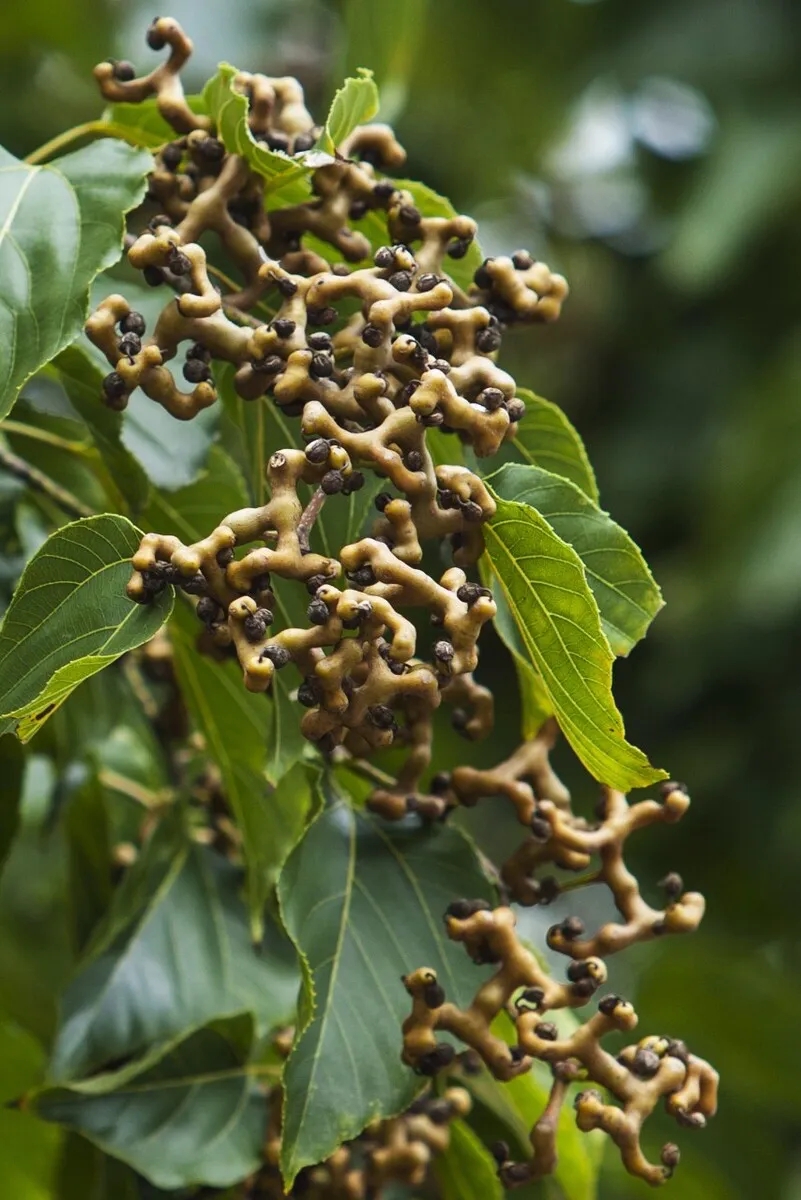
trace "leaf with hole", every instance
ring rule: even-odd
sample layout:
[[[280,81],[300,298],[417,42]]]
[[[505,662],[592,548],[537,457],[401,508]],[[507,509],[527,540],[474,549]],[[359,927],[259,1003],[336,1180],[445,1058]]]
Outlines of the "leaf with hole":
[[[626,532],[569,480],[537,466],[508,464],[490,476],[488,481],[499,497],[529,505],[543,516],[561,539],[573,546],[583,562],[587,578],[599,608],[603,630],[615,655],[626,655],[645,635],[651,622],[663,606],[661,593],[638,548]]]
[[[492,891],[469,842],[455,827],[421,827],[417,820],[391,825],[366,812],[356,812],[329,787],[333,802],[313,823],[288,860],[278,883],[283,922],[306,961],[303,1009],[312,1018],[301,1028],[284,1073],[285,1100],[282,1169],[288,1184],[303,1166],[323,1160],[343,1141],[354,1137],[371,1121],[403,1110],[419,1089],[419,1080],[400,1060],[400,1024],[411,1009],[400,976],[421,966],[434,967],[449,999],[466,1006],[485,976],[446,936],[442,915],[455,896],[491,897]]]
[[[0,418],[8,413],[23,383],[78,336],[87,313],[90,284],[97,274],[121,257],[124,215],[138,204],[145,192],[145,178],[153,163],[149,154],[117,140],[103,139],[43,166],[29,166],[0,147],[0,275],[3,279],[3,303],[0,307],[0,343],[4,348],[0,377]]]
[[[575,550],[558,536],[543,517],[529,506],[497,497],[497,512],[484,528],[489,563],[513,615],[528,656],[540,674],[562,731],[585,766],[596,779],[625,792],[666,777],[665,773],[652,767],[643,752],[626,742],[623,721],[612,696],[612,653],[602,629],[598,606],[589,587],[583,564]]]
[[[149,605],[139,605],[129,600],[124,590],[131,573],[130,560],[139,544],[141,534],[124,516],[103,515],[77,521],[54,532],[26,566],[0,630],[0,733],[14,729],[22,741],[28,741],[47,718],[84,679],[151,638],[169,615],[172,602],[171,589],[167,589]]]

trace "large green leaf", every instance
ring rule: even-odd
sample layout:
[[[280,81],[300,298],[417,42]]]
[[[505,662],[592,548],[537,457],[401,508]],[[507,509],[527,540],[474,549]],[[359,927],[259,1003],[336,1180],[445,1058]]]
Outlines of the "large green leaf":
[[[29,562],[21,578],[0,631],[0,734],[14,728],[23,742],[33,736],[42,723],[79,683],[123,654],[151,638],[169,614],[172,601],[169,588],[149,606],[137,605],[128,599],[124,590],[130,574],[130,559],[139,544],[140,533],[126,518],[112,514],[79,520],[56,531]]]
[[[581,438],[560,408],[525,388],[517,388],[517,395],[526,403],[526,411],[510,446],[504,445],[501,453],[520,462],[528,463],[569,479],[597,504],[598,500],[598,485]]]
[[[505,500],[518,501],[534,508],[545,518],[562,540],[570,544],[582,559],[587,577],[600,611],[602,627],[615,655],[626,655],[646,633],[651,622],[663,606],[661,593],[639,549],[627,533],[596,505],[572,482],[537,466],[508,464],[489,477],[494,491]]]
[[[450,1139],[447,1149],[435,1158],[435,1174],[441,1190],[442,1200],[502,1200],[504,1194],[494,1161],[485,1146],[465,1121],[457,1120],[449,1126]]]
[[[62,385],[73,407],[83,420],[102,459],[106,466],[113,485],[122,496],[132,517],[138,517],[146,504],[149,491],[149,482],[144,469],[122,441],[123,414],[113,411],[101,402],[103,372],[78,344],[67,348],[58,355],[49,369]]]
[[[289,859],[278,882],[283,921],[306,961],[305,1009],[314,1015],[299,1035],[284,1074],[285,1098],[282,1169],[289,1182],[303,1166],[325,1159],[341,1141],[355,1137],[370,1121],[402,1110],[411,1100],[420,1084],[400,1059],[400,1025],[410,1006],[399,976],[425,964],[437,970],[449,1000],[467,1005],[484,976],[446,936],[442,919],[447,906],[456,896],[491,896],[491,889],[468,842],[456,828],[420,827],[416,821],[390,826],[368,813],[354,811],[334,792],[334,802],[317,818]]]
[[[623,721],[612,696],[612,670],[613,656],[602,629],[598,607],[587,582],[583,565],[575,550],[556,534],[545,519],[529,506],[497,498],[497,513],[484,527],[488,559],[511,610],[530,659],[541,676],[561,728],[582,762],[596,779],[624,792],[665,777],[665,773],[652,768],[644,754],[625,740]]]
[[[93,939],[87,955],[63,996],[60,1023],[52,1054],[50,1077],[55,1081],[69,1081],[100,1070],[109,1063],[148,1051],[156,1044],[170,1041],[214,1019],[245,1011],[253,1014],[260,1035],[292,1017],[299,979],[295,952],[273,922],[267,923],[264,946],[259,954],[252,946],[247,915],[239,895],[241,872],[220,856],[188,839],[172,822],[161,824],[116,894],[107,917]]]
[[[97,274],[118,259],[122,248],[123,218],[144,196],[146,175],[151,166],[150,154],[116,140],[104,139],[44,166],[30,166],[0,148],[0,274],[3,279],[4,302],[0,308],[0,343],[4,348],[0,379],[0,418],[9,411],[24,381],[78,336],[87,312],[90,284]]]
[[[27,1103],[44,1118],[80,1132],[103,1150],[129,1164],[157,1186],[168,1190],[197,1185],[226,1187],[254,1171],[260,1163],[267,1114],[265,1094],[258,1080],[273,1070],[248,1061],[253,1047],[254,1029],[252,1017],[242,1014],[216,1021],[153,1053],[145,1060],[87,1080],[42,1089],[30,1097]],[[205,980],[192,981],[201,990]]]
[[[251,693],[243,686],[241,670],[235,662],[217,663],[195,651],[194,634],[199,625],[187,604],[177,605],[170,626],[174,649],[176,670],[183,697],[206,742],[206,752],[220,770],[225,793],[242,835],[247,872],[247,890],[254,940],[261,939],[264,904],[285,858],[302,833],[313,803],[307,768],[299,764],[274,787],[269,786],[265,773],[268,756],[276,757],[268,742],[275,725],[274,707],[279,701],[271,702],[265,695]],[[299,719],[298,705],[293,703],[291,715],[296,725]]]

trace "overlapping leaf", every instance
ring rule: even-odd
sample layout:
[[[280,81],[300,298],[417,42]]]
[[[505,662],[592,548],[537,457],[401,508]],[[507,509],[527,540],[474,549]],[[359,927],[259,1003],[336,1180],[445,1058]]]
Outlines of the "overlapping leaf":
[[[246,912],[239,895],[241,872],[219,856],[188,839],[170,823],[162,823],[116,893],[108,915],[94,937],[85,960],[64,994],[49,1075],[56,1083],[75,1080],[187,1034],[211,1020],[245,1011],[253,1014],[259,1034],[291,1019],[299,981],[295,952],[275,925],[268,922],[263,950],[258,954],[252,946]]]
[[[120,258],[124,215],[140,201],[145,191],[145,177],[151,165],[150,155],[115,139],[103,139],[44,166],[30,166],[0,148],[0,274],[3,279],[3,303],[0,307],[0,343],[4,348],[0,377],[0,418],[9,411],[23,383],[78,335],[87,311],[90,284],[98,273]]]
[[[597,602],[604,632],[614,653],[625,656],[646,633],[650,623],[663,606],[661,593],[638,548],[626,532],[569,480],[537,466],[508,464],[489,477],[494,491],[503,499],[528,504],[544,517],[561,539],[572,546],[583,562],[588,582]]]
[[[652,768],[644,754],[626,741],[623,721],[611,694],[613,656],[602,630],[598,607],[589,587],[581,560],[575,550],[558,536],[545,519],[529,506],[497,498],[497,515],[484,526],[488,559],[513,616],[528,655],[539,673],[565,736],[593,777],[625,792],[665,777],[664,772]]]
[[[247,893],[254,941],[261,941],[264,905],[287,855],[301,835],[313,805],[309,769],[297,763],[277,780],[277,787],[267,783],[267,763],[285,754],[286,747],[271,745],[271,738],[282,735],[273,710],[279,702],[244,689],[241,668],[235,662],[217,663],[196,652],[194,632],[200,627],[187,604],[177,605],[171,625],[177,675],[184,699],[206,742],[206,752],[220,770],[225,792],[241,832],[247,869]],[[298,726],[297,706],[287,698],[288,716]]]
[[[266,1069],[249,1062],[254,1040],[254,1024],[251,1016],[245,1015],[214,1021],[152,1053],[146,1060],[83,1081],[43,1088],[28,1099],[28,1106],[45,1118],[81,1132],[103,1151],[127,1163],[160,1188],[171,1189],[200,1185],[225,1188],[254,1171],[260,1164],[267,1113],[264,1092],[259,1082]]]
[[[304,1005],[314,1014],[297,1041],[284,1072],[285,1101],[282,1167],[287,1182],[305,1165],[326,1158],[340,1142],[356,1136],[369,1121],[400,1111],[413,1097],[420,1084],[399,1059],[399,1029],[410,1003],[399,975],[426,964],[437,970],[449,1000],[466,1005],[484,976],[446,936],[442,917],[454,896],[491,896],[491,889],[468,842],[456,828],[420,828],[417,823],[388,825],[368,813],[353,811],[341,798],[337,798],[315,821],[288,860],[278,885],[284,923],[308,963]]]
[[[72,405],[84,422],[107,468],[112,484],[121,494],[132,517],[137,518],[146,504],[149,491],[149,482],[144,469],[122,441],[123,415],[111,409],[101,401],[103,372],[77,344],[61,352],[53,362],[51,370],[63,387]]]
[[[0,733],[15,729],[22,741],[30,739],[42,723],[79,683],[123,654],[151,638],[169,614],[172,601],[167,591],[146,607],[129,601],[124,590],[130,574],[130,559],[139,544],[140,533],[126,518],[112,514],[77,520],[54,533],[30,561],[21,578],[0,630]]]
[[[435,1174],[441,1189],[442,1200],[502,1200],[504,1191],[499,1180],[494,1161],[483,1143],[464,1121],[458,1120],[449,1125],[449,1143],[444,1152],[435,1158]]]
[[[361,124],[371,120],[377,113],[379,106],[378,90],[374,81],[372,71],[364,68],[358,68],[356,77],[347,78],[334,97],[318,143],[320,149],[333,156],[342,142]]]
[[[525,388],[517,388],[517,394],[526,404],[526,413],[519,423],[516,435],[511,443],[505,443],[501,450],[502,457],[543,468],[572,482],[597,504],[599,497],[597,483],[581,437],[560,408]]]

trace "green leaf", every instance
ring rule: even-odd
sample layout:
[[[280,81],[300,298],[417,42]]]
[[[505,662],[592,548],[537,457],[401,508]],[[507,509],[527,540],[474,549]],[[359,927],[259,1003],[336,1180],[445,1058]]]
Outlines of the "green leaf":
[[[483,583],[492,589],[497,611],[493,622],[496,631],[511,655],[517,676],[521,707],[521,735],[526,740],[535,737],[546,720],[553,715],[554,709],[541,676],[531,661],[503,591],[496,583],[496,578],[485,554],[479,562],[479,569]]]
[[[140,533],[126,518],[112,514],[78,520],[54,532],[26,566],[0,630],[0,733],[16,728],[17,735],[26,742],[78,684],[123,654],[151,638],[169,614],[172,602],[169,588],[149,606],[138,605],[128,599],[124,590],[130,574],[130,558],[139,545]]]
[[[265,773],[271,732],[275,723],[273,705],[265,695],[251,693],[244,687],[241,670],[235,662],[218,663],[198,653],[194,646],[194,635],[199,626],[188,604],[177,604],[170,627],[178,679],[186,705],[206,742],[206,752],[220,770],[226,797],[235,815],[242,837],[247,873],[247,893],[254,941],[261,941],[264,905],[287,855],[301,835],[313,805],[308,769],[299,765],[285,775],[276,788],[269,787]],[[296,724],[299,720],[296,703],[291,714]]]
[[[199,1185],[226,1187],[255,1171],[260,1164],[266,1118],[266,1099],[258,1077],[275,1069],[248,1064],[254,1037],[253,1019],[245,1013],[232,1018],[216,1021],[153,1053],[144,1061],[87,1080],[42,1089],[28,1100],[41,1117],[77,1130],[105,1152],[129,1164],[158,1187],[168,1190]],[[193,980],[200,991],[208,981],[202,978]]]
[[[19,810],[25,764],[23,751],[18,741],[10,736],[3,736],[0,740],[0,777],[3,781],[3,794],[0,803],[0,872],[12,845],[19,826]]]
[[[336,92],[318,142],[318,147],[325,152],[333,155],[342,142],[360,125],[371,120],[377,113],[379,106],[379,97],[372,71],[365,68],[357,68],[357,76],[346,79],[342,87]]]
[[[526,505],[497,498],[497,513],[484,527],[488,559],[515,620],[529,658],[541,676],[561,728],[577,755],[596,779],[625,792],[666,777],[663,771],[652,768],[644,754],[625,740],[623,721],[612,697],[612,653],[602,630],[598,607],[587,582],[583,564],[573,548],[559,538],[543,517]]]
[[[119,102],[108,105],[103,114],[103,120],[115,128],[115,136],[123,136],[117,130],[123,130],[128,139],[145,148],[154,149],[176,138],[175,130],[168,124],[159,111],[156,97],[149,97],[140,103]],[[204,97],[198,95],[187,95],[186,100],[192,112],[203,115],[207,113]]]
[[[355,1137],[369,1122],[403,1110],[415,1095],[420,1083],[400,1059],[400,1024],[410,1009],[399,975],[427,964],[437,970],[448,997],[460,1005],[468,1004],[484,976],[446,936],[441,917],[454,896],[491,897],[492,890],[469,843],[455,827],[422,827],[416,822],[388,825],[368,813],[354,811],[334,792],[334,802],[317,818],[290,857],[279,880],[279,897],[285,926],[304,957],[307,972],[302,1009],[314,1016],[299,1034],[284,1073],[285,1100],[282,1169],[288,1184],[303,1166],[325,1159],[342,1141]]]
[[[517,433],[511,444],[515,460],[540,467],[570,480],[597,504],[599,497],[597,483],[581,437],[560,408],[527,389],[517,388],[517,395],[526,403],[526,413],[519,423]]]
[[[32,1036],[8,1019],[0,1019],[0,1171],[4,1193],[11,1200],[51,1200],[62,1137],[59,1131],[49,1127],[27,1112],[7,1109],[5,1105],[19,1096],[21,1092],[37,1083],[41,1077],[43,1053],[40,1045]]]
[[[30,166],[0,148],[0,274],[3,279],[4,304],[0,308],[0,344],[5,348],[0,376],[0,418],[9,411],[23,383],[78,336],[86,316],[90,284],[98,273],[120,258],[125,213],[137,205],[144,195],[146,175],[152,165],[150,155],[117,140],[103,139],[44,166]]]
[[[205,86],[203,93],[204,104],[216,128],[217,135],[229,152],[243,156],[254,170],[265,178],[283,184],[291,180],[302,180],[315,168],[334,161],[333,152],[305,151],[293,156],[283,152],[270,150],[265,143],[258,142],[251,133],[248,122],[248,102],[244,93],[236,88],[235,81],[239,70],[227,63],[221,63],[216,74]]]
[[[435,1157],[435,1173],[441,1192],[442,1200],[503,1200],[504,1193],[493,1158],[472,1129],[462,1119],[451,1123],[449,1127],[450,1138],[447,1150]]]
[[[58,355],[49,369],[61,383],[72,405],[84,422],[108,470],[111,481],[125,501],[128,510],[134,518],[138,517],[146,504],[149,491],[149,482],[144,469],[122,441],[123,415],[108,408],[101,400],[103,372],[77,344],[69,347]]]
[[[508,464],[488,478],[499,497],[529,505],[545,518],[560,538],[571,545],[581,558],[600,612],[602,627],[615,655],[626,655],[646,633],[651,622],[663,606],[661,593],[639,549],[627,533],[599,508],[574,483],[539,467]]]
[[[64,994],[49,1074],[54,1082],[74,1080],[186,1034],[213,1019],[249,1011],[260,1035],[292,1019],[300,979],[294,949],[272,921],[268,926],[264,948],[257,954],[251,943],[246,912],[239,895],[241,871],[225,859],[192,841],[171,822],[162,822],[117,891],[107,917],[95,935],[78,972]]]
[[[173,534],[190,544],[207,536],[220,522],[224,516],[250,504],[245,482],[237,466],[221,447],[212,444],[209,448],[206,466],[195,481],[175,491],[153,490],[145,518],[148,528],[166,534]]]
[[[64,818],[65,832],[67,836],[70,878],[69,896],[73,919],[76,945],[79,949],[83,947],[110,905],[112,896],[112,865],[109,821],[102,787],[93,773],[68,801]]]

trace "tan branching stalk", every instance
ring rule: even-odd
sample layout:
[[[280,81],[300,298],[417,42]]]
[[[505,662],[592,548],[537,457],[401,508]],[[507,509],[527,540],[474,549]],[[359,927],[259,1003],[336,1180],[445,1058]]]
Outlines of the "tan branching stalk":
[[[711,1068],[671,1038],[646,1038],[614,1057],[601,1044],[608,1033],[635,1028],[632,1006],[612,995],[567,1038],[543,1017],[551,1010],[582,1008],[607,978],[605,956],[652,936],[695,929],[703,914],[703,899],[669,874],[664,909],[650,907],[624,860],[625,841],[635,830],[680,819],[690,801],[681,785],[667,785],[660,800],[629,801],[605,788],[595,822],[573,814],[570,797],[548,762],[558,730],[552,721],[492,771],[464,766],[429,779],[434,713],[444,701],[466,738],[484,738],[493,728],[493,697],[475,679],[480,631],[497,613],[491,592],[469,577],[484,549],[482,526],[496,512],[493,498],[477,473],[462,465],[435,464],[427,440],[429,429],[445,432],[484,459],[514,435],[525,410],[514,379],[495,362],[504,331],[512,323],[554,321],[568,292],[565,280],[524,251],[484,260],[466,291],[448,275],[448,264],[469,252],[477,227],[468,216],[428,216],[384,173],[402,166],[406,155],[386,125],[362,125],[312,171],[310,198],[282,206],[274,201],[282,178],[264,179],[243,154],[228,152],[209,118],[192,112],[179,79],[192,45],[174,19],[158,18],[147,35],[152,49],[169,48],[167,61],[140,79],[129,63],[100,63],[94,73],[107,100],[136,102],[152,96],[176,136],[158,150],[147,196],[156,211],[143,231],[128,240],[128,260],[151,285],[170,284],[170,296],[151,331],[121,294],[107,297],[87,321],[87,333],[112,367],[103,384],[104,402],[121,411],[136,388],[183,421],[217,401],[213,364],[230,363],[238,396],[297,420],[306,449],[272,446],[266,466],[267,502],[224,515],[201,541],[187,546],[174,536],[146,534],[134,557],[128,595],[145,604],[171,584],[194,596],[206,646],[239,659],[246,689],[268,691],[278,670],[295,669],[304,735],[326,756],[345,753],[377,783],[368,804],[386,819],[443,819],[454,809],[493,796],[510,801],[528,834],[500,871],[507,897],[522,904],[545,903],[587,881],[607,884],[622,918],[588,936],[573,917],[551,928],[548,944],[572,960],[564,983],[557,982],[517,937],[513,909],[459,899],[447,910],[447,932],[478,962],[498,966],[464,1011],[449,1001],[430,968],[413,969],[404,979],[413,1007],[403,1029],[403,1059],[426,1076],[451,1067],[456,1051],[440,1037],[446,1031],[475,1051],[499,1080],[509,1080],[540,1060],[554,1071],[550,1100],[531,1131],[532,1161],[514,1164],[504,1146],[497,1151],[500,1176],[509,1187],[553,1172],[559,1113],[573,1079],[594,1081],[612,1098],[586,1088],[575,1101],[578,1126],[604,1129],[618,1146],[627,1169],[653,1184],[664,1182],[679,1159],[671,1143],[654,1166],[639,1146],[642,1124],[661,1099],[680,1122],[698,1127],[714,1112],[717,1077]],[[454,1087],[373,1128],[304,1175],[305,1197],[377,1198],[390,1180],[418,1187],[433,1155],[447,1146],[449,1120],[469,1110],[468,1093]],[[296,80],[240,73],[233,84],[248,101],[250,136],[270,150],[297,157],[296,179],[319,134]],[[315,551],[315,522],[365,483],[364,470],[384,479],[371,532],[327,555]],[[280,1095],[273,1106],[264,1170],[250,1185],[250,1196],[279,1196]],[[307,593],[307,623],[282,628],[276,623],[275,579]],[[406,750],[397,778],[385,776],[366,760],[392,743]],[[436,630],[431,652],[422,654],[410,612],[424,610]],[[370,213],[387,235],[375,253],[358,223]],[[219,247],[240,278],[235,282],[208,266],[207,253]],[[432,574],[423,566],[425,548],[449,550],[452,563]],[[517,1042],[510,1048],[492,1024],[505,1011],[514,1014]],[[180,388],[167,364],[183,351],[187,389]],[[539,873],[546,863],[568,875],[567,880]],[[260,320],[266,301],[275,316]]]

